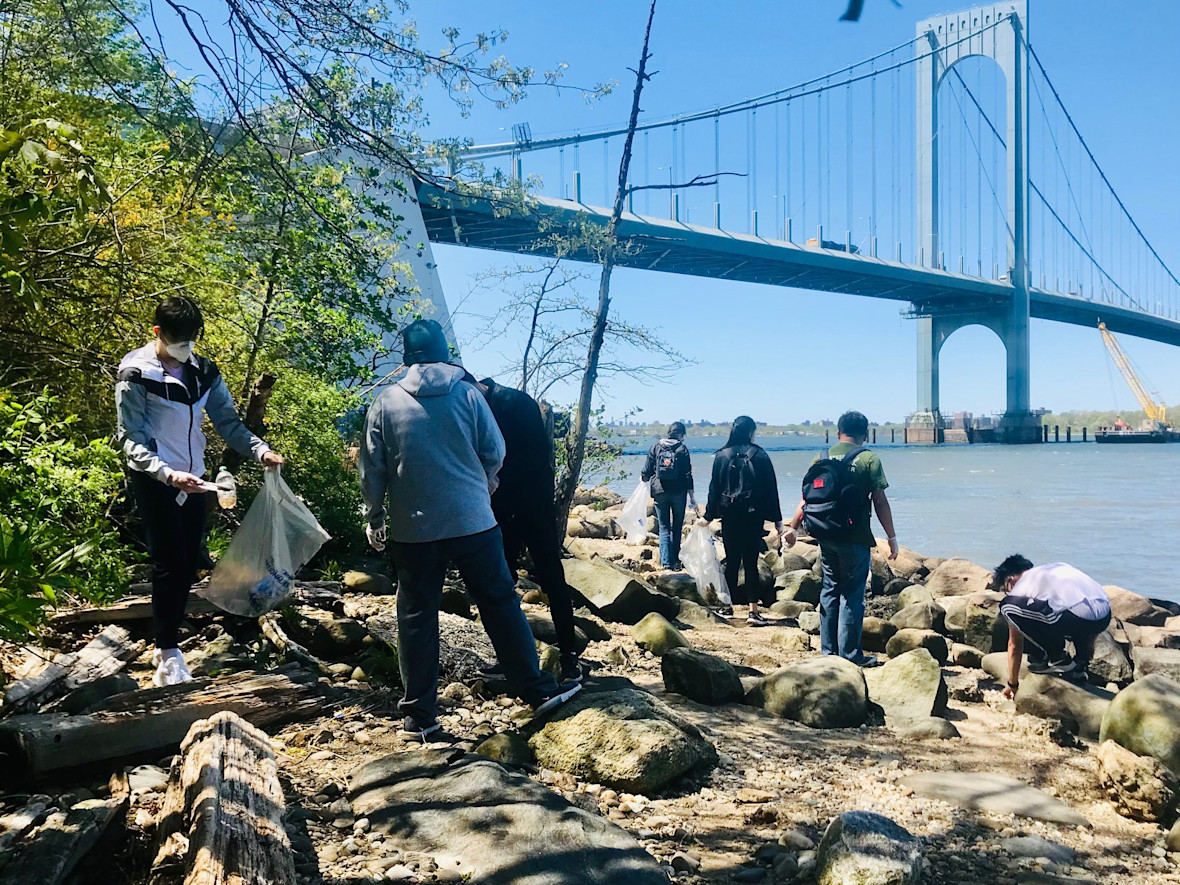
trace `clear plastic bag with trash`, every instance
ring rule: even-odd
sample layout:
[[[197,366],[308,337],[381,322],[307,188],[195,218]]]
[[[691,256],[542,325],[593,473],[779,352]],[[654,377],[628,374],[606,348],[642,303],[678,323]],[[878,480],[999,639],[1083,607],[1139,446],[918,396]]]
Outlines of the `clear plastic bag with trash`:
[[[622,529],[626,534],[626,543],[633,545],[643,544],[647,536],[647,520],[650,497],[650,481],[641,481],[625,504],[618,522]]]
[[[716,541],[710,528],[694,524],[682,546],[680,558],[688,574],[695,580],[700,594],[710,605],[730,606],[732,602],[716,548]]]
[[[259,616],[281,605],[290,594],[295,575],[330,538],[312,513],[283,480],[277,468],[265,469],[263,488],[252,504],[229,547],[219,560],[208,585],[195,591],[202,597],[225,611],[242,616]]]

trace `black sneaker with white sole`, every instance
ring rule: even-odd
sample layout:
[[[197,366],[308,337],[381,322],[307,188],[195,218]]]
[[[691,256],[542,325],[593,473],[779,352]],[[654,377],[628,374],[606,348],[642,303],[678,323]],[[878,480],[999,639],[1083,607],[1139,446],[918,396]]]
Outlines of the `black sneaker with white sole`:
[[[770,622],[762,615],[760,611],[751,611],[748,615],[746,622],[748,626],[757,626],[755,627],[769,626]]]
[[[501,664],[498,661],[490,664],[481,664],[476,668],[480,675],[488,678],[503,677],[504,672]]]
[[[1044,675],[1063,676],[1073,673],[1077,668],[1076,664],[1072,657],[1066,654],[1062,658],[1048,661],[1034,668],[1031,663],[1029,667],[1030,672]]]
[[[440,736],[442,726],[436,719],[429,722],[424,722],[412,716],[407,716],[398,734],[404,737],[425,741],[431,736]]]
[[[561,666],[561,681],[564,683],[582,683],[585,675],[584,668],[580,659],[576,654],[562,655]]]
[[[572,682],[565,682],[560,685],[555,693],[544,697],[533,705],[535,716],[541,716],[557,708],[569,700],[581,691],[583,687],[580,683]]]

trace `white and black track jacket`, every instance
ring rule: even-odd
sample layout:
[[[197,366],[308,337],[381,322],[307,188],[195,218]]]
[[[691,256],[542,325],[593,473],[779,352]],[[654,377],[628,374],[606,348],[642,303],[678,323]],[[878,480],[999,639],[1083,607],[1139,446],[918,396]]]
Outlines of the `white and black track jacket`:
[[[174,470],[204,476],[206,437],[202,429],[203,417],[207,414],[219,435],[235,450],[258,460],[270,450],[267,444],[248,430],[237,413],[224,380],[215,364],[207,358],[193,355],[184,368],[184,382],[168,374],[156,352],[156,346],[153,342],[126,355],[120,363],[116,388],[118,422],[117,435],[130,469],[151,475],[165,484]]]

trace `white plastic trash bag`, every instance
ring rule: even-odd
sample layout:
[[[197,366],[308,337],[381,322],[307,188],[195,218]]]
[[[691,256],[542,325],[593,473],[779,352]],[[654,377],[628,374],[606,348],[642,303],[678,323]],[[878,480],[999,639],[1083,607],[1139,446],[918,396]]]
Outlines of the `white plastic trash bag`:
[[[647,519],[650,496],[650,481],[641,481],[624,506],[619,522],[620,526],[626,534],[626,543],[633,545],[643,544],[647,535]]]
[[[680,558],[689,574],[694,578],[701,596],[712,604],[731,606],[732,601],[716,549],[713,532],[707,527],[694,524],[682,546]]]
[[[307,563],[330,537],[304,503],[297,498],[276,469],[266,469],[264,477],[264,486],[250,508],[229,547],[220,559],[207,586],[198,590],[198,594],[229,613],[245,616],[259,616],[281,605],[290,592],[295,574]]]

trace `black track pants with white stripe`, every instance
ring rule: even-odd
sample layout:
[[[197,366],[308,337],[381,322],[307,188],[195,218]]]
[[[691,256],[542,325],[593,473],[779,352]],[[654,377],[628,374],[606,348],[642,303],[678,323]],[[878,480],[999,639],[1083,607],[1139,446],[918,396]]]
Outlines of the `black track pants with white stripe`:
[[[1071,612],[1054,610],[1043,601],[1021,596],[1009,595],[1000,602],[1000,611],[1007,619],[1027,640],[1041,649],[1050,661],[1060,661],[1065,655],[1065,641],[1073,641],[1078,654],[1078,664],[1083,667],[1088,663],[1093,644],[1092,639],[1107,628],[1110,622],[1110,614],[1096,621],[1079,617]]]

